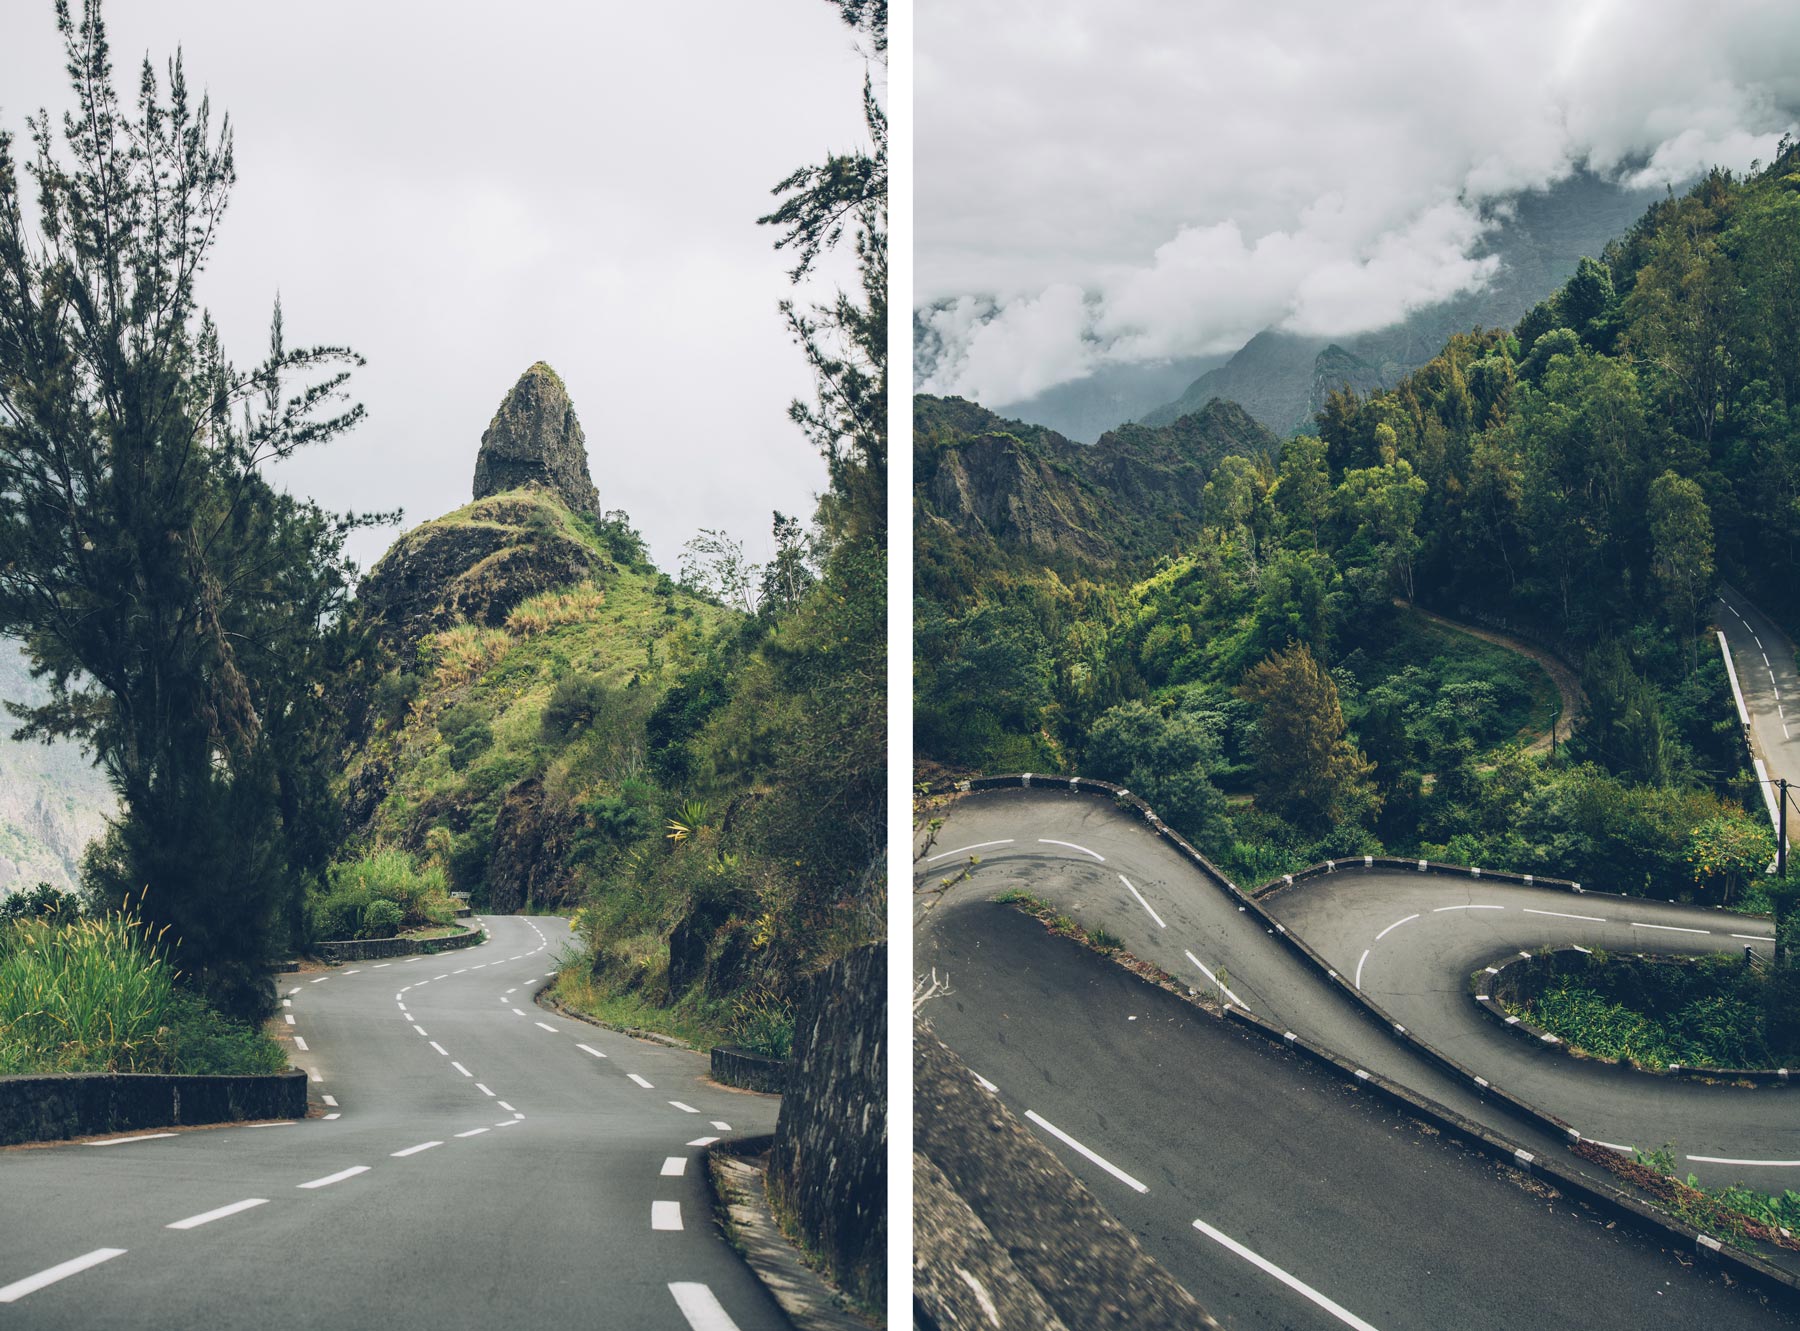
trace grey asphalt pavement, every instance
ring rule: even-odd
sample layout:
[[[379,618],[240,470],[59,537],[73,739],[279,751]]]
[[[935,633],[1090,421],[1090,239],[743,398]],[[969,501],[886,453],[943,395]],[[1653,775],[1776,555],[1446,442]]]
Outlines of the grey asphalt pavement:
[[[282,977],[297,1065],[312,1074],[313,1117],[276,1126],[237,1125],[0,1151],[0,1325],[10,1328],[266,1327],[288,1325],[407,1328],[557,1325],[685,1331],[776,1331],[788,1322],[718,1232],[707,1196],[702,1146],[717,1138],[772,1130],[779,1100],[711,1084],[703,1058],[564,1018],[533,1003],[570,932],[566,921],[544,917],[487,917],[490,941],[468,950]]]

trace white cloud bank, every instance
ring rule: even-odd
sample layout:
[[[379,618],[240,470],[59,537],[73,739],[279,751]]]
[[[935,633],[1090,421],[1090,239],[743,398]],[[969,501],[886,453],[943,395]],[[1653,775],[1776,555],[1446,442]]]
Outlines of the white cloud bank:
[[[939,353],[924,388],[1005,404],[1105,365],[1231,350],[1267,326],[1330,337],[1370,330],[1488,281],[1495,261],[1474,257],[1498,199],[1559,182],[1583,166],[1637,187],[1679,180],[1715,164],[1738,169],[1770,156],[1800,109],[1800,8],[1787,0],[1748,0],[1718,8],[1697,3],[1525,3],[1508,6],[1310,1],[1250,7],[1228,0],[1172,5],[1162,0],[920,0],[917,18],[917,303]]]

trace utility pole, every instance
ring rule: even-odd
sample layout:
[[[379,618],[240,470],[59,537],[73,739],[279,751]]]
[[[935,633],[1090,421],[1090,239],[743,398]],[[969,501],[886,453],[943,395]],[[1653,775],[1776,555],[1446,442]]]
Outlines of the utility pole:
[[[1777,876],[1784,879],[1786,874],[1787,824],[1787,806],[1788,784],[1786,778],[1779,778],[1777,782],[1780,800],[1779,805],[1777,861]]]

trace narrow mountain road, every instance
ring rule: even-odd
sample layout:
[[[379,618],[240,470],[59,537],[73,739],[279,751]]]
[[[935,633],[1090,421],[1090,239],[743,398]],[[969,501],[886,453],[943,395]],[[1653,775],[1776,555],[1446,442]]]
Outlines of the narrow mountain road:
[[[1766,783],[1761,788],[1773,823],[1778,823],[1775,788],[1770,783],[1781,777],[1800,787],[1800,667],[1796,666],[1795,645],[1775,623],[1735,590],[1726,586],[1714,607],[1715,626],[1725,635],[1735,673],[1749,717],[1750,742],[1758,776]],[[1795,824],[1800,814],[1790,803],[1790,847],[1800,829]]]
[[[1541,647],[1506,633],[1460,622],[1413,605],[1412,610],[1430,622],[1448,630],[1472,636],[1524,656],[1542,668],[1556,686],[1561,702],[1560,712],[1551,729],[1531,741],[1525,751],[1533,753],[1551,752],[1555,742],[1566,742],[1572,735],[1586,702],[1577,675],[1567,663]],[[1395,605],[1404,607],[1408,603],[1396,598]]]
[[[957,800],[916,867],[915,970],[947,977],[951,992],[928,1012],[941,1037],[1056,1149],[1190,1290],[1221,1317],[1242,1296],[1246,1325],[1445,1326],[1479,1320],[1493,1326],[1769,1325],[1772,1314],[1750,1295],[1682,1312],[1674,1298],[1713,1298],[1724,1286],[1702,1268],[1584,1221],[1538,1189],[1539,1207],[1519,1206],[1521,1185],[1281,1051],[1242,1048],[1249,1038],[1157,996],[1108,964],[1047,952],[1036,922],[1008,923],[990,898],[1011,887],[1029,891],[1198,990],[1213,990],[1570,1168],[1612,1179],[1382,1031],[1131,815],[1096,797],[1037,788],[986,792]],[[1276,893],[1270,910],[1430,1044],[1601,1141],[1652,1148],[1673,1140],[1685,1166],[1713,1184],[1740,1179],[1771,1192],[1800,1185],[1793,1127],[1800,1105],[1790,1089],[1709,1087],[1568,1060],[1481,1022],[1465,987],[1469,972],[1508,953],[1555,941],[1651,950],[1769,950],[1767,922],[1649,901],[1577,896],[1495,882],[1363,871],[1359,866]],[[1359,1319],[1347,1322],[1261,1265],[1271,1264]],[[1220,1242],[1195,1220],[1253,1252],[1261,1263]]]
[[[718,1232],[712,1216],[701,1148],[722,1137],[771,1130],[779,1101],[713,1085],[700,1058],[553,1015],[531,1001],[552,970],[569,925],[558,918],[489,917],[490,940],[466,951],[336,968],[325,974],[283,977],[297,1064],[310,1072],[315,1117],[289,1124],[228,1126],[0,1151],[0,1322],[9,1328],[314,1325],[406,1329],[488,1325],[597,1325],[689,1331],[774,1331],[788,1322]]]

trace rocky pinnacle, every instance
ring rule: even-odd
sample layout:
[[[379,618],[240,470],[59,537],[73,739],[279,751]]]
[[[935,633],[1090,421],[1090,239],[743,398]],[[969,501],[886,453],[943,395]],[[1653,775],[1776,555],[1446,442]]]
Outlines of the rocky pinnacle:
[[[477,500],[535,483],[555,491],[572,510],[598,515],[599,499],[588,470],[585,438],[563,382],[547,363],[539,362],[527,369],[503,400],[483,436],[474,475],[473,498]]]

